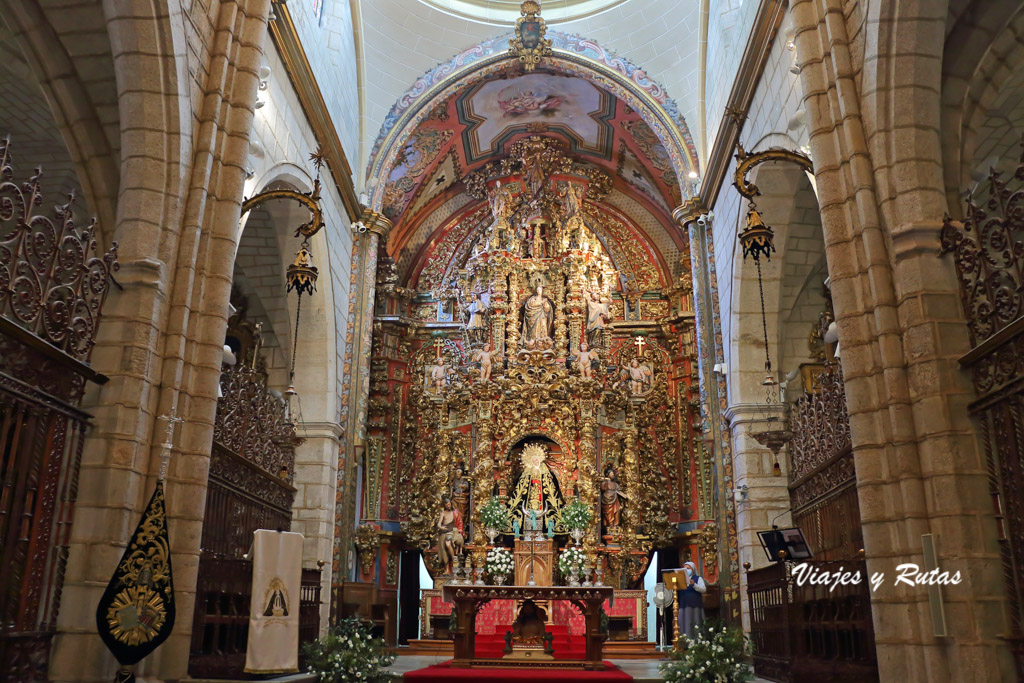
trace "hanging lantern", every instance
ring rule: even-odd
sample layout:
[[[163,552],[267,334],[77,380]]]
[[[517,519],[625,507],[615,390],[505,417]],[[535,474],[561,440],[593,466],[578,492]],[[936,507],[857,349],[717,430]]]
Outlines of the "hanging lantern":
[[[773,239],[774,234],[772,229],[765,224],[752,199],[748,205],[745,229],[740,233],[739,237],[743,250],[744,259],[750,256],[758,263],[763,255],[767,260],[775,250]]]
[[[297,291],[301,302],[302,293],[310,294],[314,293],[319,270],[312,265],[311,252],[307,241],[303,241],[292,264],[288,266],[286,273],[287,291]]]

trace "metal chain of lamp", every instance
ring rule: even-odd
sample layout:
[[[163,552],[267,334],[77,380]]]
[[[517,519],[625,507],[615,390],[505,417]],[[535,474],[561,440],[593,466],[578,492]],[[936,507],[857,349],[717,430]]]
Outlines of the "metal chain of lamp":
[[[793,433],[782,424],[779,417],[771,414],[772,407],[778,404],[778,383],[772,370],[769,344],[761,262],[762,258],[767,261],[776,250],[774,243],[774,231],[764,221],[753,198],[761,194],[759,189],[747,179],[747,174],[760,163],[780,161],[794,163],[806,171],[812,171],[811,159],[801,153],[775,148],[747,155],[742,146],[738,145],[736,170],[733,184],[748,203],[745,226],[739,237],[745,260],[752,257],[756,268],[760,300],[763,336],[765,347],[765,377],[761,385],[765,387],[765,421],[769,423],[769,429],[752,433],[753,438],[773,453],[773,475],[781,477],[781,468],[778,457],[780,451],[793,437]]]
[[[302,296],[315,293],[318,270],[313,264],[309,239],[324,227],[324,219],[320,204],[320,172],[327,156],[321,147],[309,156],[315,168],[313,190],[307,193],[285,188],[269,189],[245,200],[242,206],[243,215],[257,206],[269,201],[283,199],[297,202],[309,210],[310,220],[296,227],[295,236],[303,238],[294,260],[286,269],[287,292],[296,291],[297,297],[296,312],[289,373],[289,385],[284,394],[286,398],[289,417],[294,425],[296,421],[292,418],[291,401],[297,394],[294,385],[298,342],[301,328]]]

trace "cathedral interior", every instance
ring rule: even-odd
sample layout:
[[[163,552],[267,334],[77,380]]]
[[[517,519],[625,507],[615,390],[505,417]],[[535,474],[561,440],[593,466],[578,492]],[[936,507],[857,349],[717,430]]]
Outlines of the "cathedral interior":
[[[676,677],[661,664],[686,656],[690,602],[749,644],[743,663],[756,681],[1024,682],[1024,68],[1024,2],[1016,0],[429,0],[0,0],[0,601],[0,681],[243,680],[301,670],[315,645],[353,616],[397,662],[380,680],[415,678],[419,666],[452,660],[442,677],[514,662],[528,678],[533,665],[620,680],[751,680]],[[293,664],[258,668],[252,644],[274,641],[260,620],[287,630]]]

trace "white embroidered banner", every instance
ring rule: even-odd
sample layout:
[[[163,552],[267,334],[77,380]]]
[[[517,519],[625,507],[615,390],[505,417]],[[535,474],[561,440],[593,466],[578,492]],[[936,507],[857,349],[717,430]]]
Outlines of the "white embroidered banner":
[[[303,536],[298,533],[258,530],[254,532],[253,552],[253,572],[249,630],[245,673],[289,673],[298,671],[299,610],[301,577],[301,563],[303,552]]]

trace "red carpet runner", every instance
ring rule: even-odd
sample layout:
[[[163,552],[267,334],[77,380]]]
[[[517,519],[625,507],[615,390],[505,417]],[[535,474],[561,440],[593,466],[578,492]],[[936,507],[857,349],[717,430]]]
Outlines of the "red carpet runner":
[[[406,673],[403,679],[418,681],[422,683],[444,683],[448,681],[487,681],[487,683],[518,683],[529,680],[533,683],[543,683],[549,681],[573,683],[590,683],[598,681],[617,682],[633,681],[632,677],[619,670],[613,665],[605,661],[606,671],[587,671],[571,669],[504,668],[496,667],[461,669],[450,668],[447,662]]]
[[[568,669],[506,668],[496,667],[465,669],[452,669],[447,662],[406,673],[403,678],[427,683],[441,683],[448,681],[484,679],[489,682],[500,683],[512,683],[522,681],[541,683],[545,681],[573,682],[578,681],[633,681],[632,677],[620,671],[613,665],[605,661],[606,671],[587,671]],[[554,659],[583,659],[585,655],[585,644],[583,636],[570,635],[566,625],[549,625],[547,629],[553,633]],[[501,659],[505,647],[504,634],[511,626],[497,626],[495,634],[476,634],[476,657]]]

